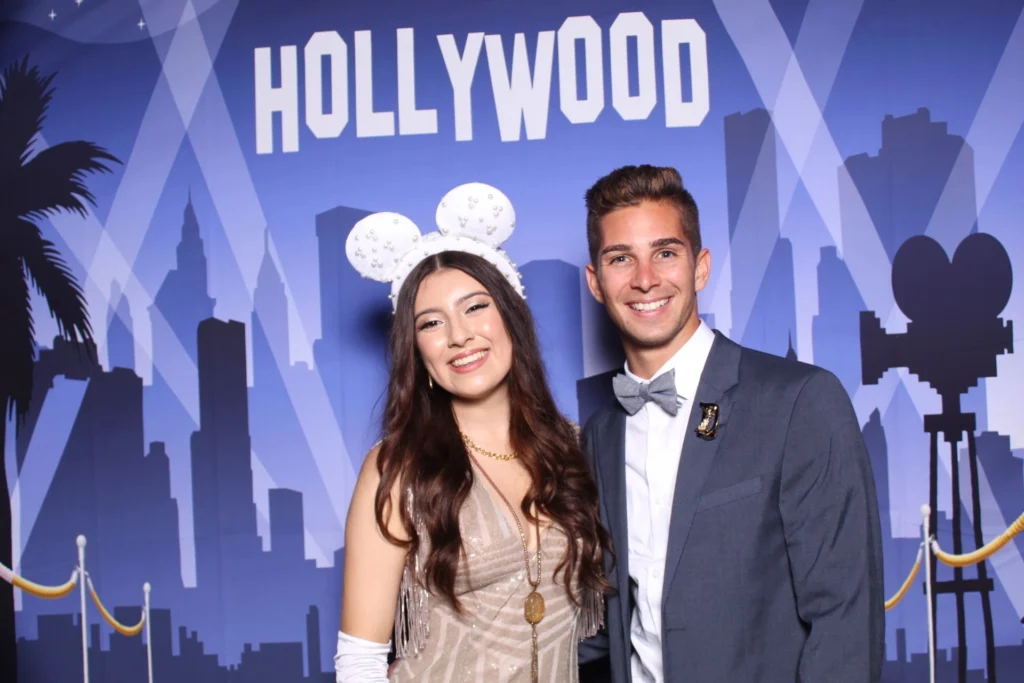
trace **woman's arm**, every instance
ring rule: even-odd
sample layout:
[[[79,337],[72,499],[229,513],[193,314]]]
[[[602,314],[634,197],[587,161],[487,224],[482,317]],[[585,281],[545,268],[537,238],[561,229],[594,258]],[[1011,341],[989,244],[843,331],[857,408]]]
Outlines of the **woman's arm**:
[[[406,550],[387,541],[378,527],[374,510],[374,502],[378,485],[377,456],[379,447],[375,446],[365,460],[354,489],[346,524],[345,559],[341,624],[337,654],[335,658],[337,683],[357,682],[374,683],[387,681],[387,655],[389,651],[401,579],[406,558]],[[392,535],[403,540],[407,538],[398,510],[398,486],[393,491],[388,527]]]

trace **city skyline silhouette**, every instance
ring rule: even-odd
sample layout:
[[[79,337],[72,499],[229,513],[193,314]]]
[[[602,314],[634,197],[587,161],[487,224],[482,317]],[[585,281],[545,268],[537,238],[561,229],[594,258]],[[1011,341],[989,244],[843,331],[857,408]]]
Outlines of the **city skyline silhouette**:
[[[340,258],[349,228],[367,211],[348,207],[333,208],[316,216],[325,336],[316,342],[317,369],[299,363],[282,367],[274,350],[287,346],[287,296],[268,249],[261,267],[250,322],[222,321],[211,315],[201,226],[188,196],[182,215],[176,268],[169,272],[155,304],[164,307],[169,330],[194,329],[192,343],[182,345],[195,360],[199,420],[187,439],[175,434],[175,444],[188,443],[196,586],[188,589],[181,580],[179,534],[181,501],[172,498],[169,443],[148,438],[148,432],[168,433],[179,417],[146,409],[150,396],[167,401],[174,394],[158,373],[147,387],[131,367],[81,369],[78,354],[63,341],[40,352],[37,370],[41,406],[57,378],[88,382],[81,405],[22,557],[22,572],[36,580],[55,582],[67,572],[68,539],[81,532],[90,537],[89,562],[103,600],[130,616],[143,580],[154,584],[154,644],[159,636],[162,662],[202,683],[244,673],[245,680],[312,680],[329,675],[340,597],[343,547],[328,549],[334,566],[320,567],[310,557],[307,518],[330,517],[324,481],[309,475],[310,445],[285,385],[311,381],[318,371],[355,466],[375,439],[386,373],[383,344],[390,313],[385,286],[362,278]],[[582,421],[593,408],[584,406],[587,389],[606,376],[583,377],[581,350],[588,332],[583,327],[581,268],[559,260],[538,260],[521,266],[528,295],[556,399],[564,413]],[[863,427],[875,470],[885,524],[886,592],[892,595],[902,582],[917,552],[918,539],[894,537],[889,516],[889,459],[885,425],[904,407],[895,402],[884,416],[876,409]],[[825,348],[847,344],[862,306],[834,249],[823,248],[818,266],[820,298],[831,303],[815,322],[815,345]],[[906,655],[886,662],[887,670],[917,676],[924,647],[923,596],[912,589],[887,629],[888,652]],[[17,619],[27,667],[34,661],[31,648],[73,637],[74,618],[63,604],[25,600]],[[994,494],[1005,516],[1013,515],[1013,503],[1024,499],[1021,462],[1011,454],[1008,437],[985,431],[978,435],[978,454],[987,471],[1012,475],[993,478]],[[779,298],[762,292],[793,291],[784,267],[766,267],[763,283],[746,295],[753,304],[749,317],[777,323],[772,334],[761,324],[758,339],[779,355],[800,356],[778,315]],[[96,666],[126,672],[140,663],[139,642],[109,633],[109,650],[96,645],[106,627],[90,622]],[[251,451],[268,448],[260,460],[273,471],[294,469],[293,480],[267,491],[269,519],[262,519],[255,503]],[[756,126],[726,128],[735,157],[762,147],[772,134],[763,113],[747,113]],[[1021,644],[1007,645],[1007,624],[1016,617],[1004,591],[993,598],[1000,635],[996,673],[1024,656]],[[122,318],[111,315],[109,343],[127,363],[133,359]],[[848,379],[860,374],[858,354],[838,354],[831,370]],[[937,526],[942,547],[951,547],[951,521],[941,512]],[[769,222],[744,227],[765,232],[777,252],[779,226]],[[953,628],[948,618],[940,620],[939,645],[948,648]],[[154,355],[166,345],[154,333]],[[255,678],[254,670],[285,678]],[[77,485],[85,478],[96,482],[94,489]],[[919,111],[908,119],[929,124]],[[23,435],[24,444],[31,442],[33,425]],[[254,664],[281,658],[274,666]],[[94,513],[96,526],[82,521]],[[27,670],[30,681],[42,672]],[[176,629],[178,641],[167,649]],[[971,676],[981,669],[972,661]]]

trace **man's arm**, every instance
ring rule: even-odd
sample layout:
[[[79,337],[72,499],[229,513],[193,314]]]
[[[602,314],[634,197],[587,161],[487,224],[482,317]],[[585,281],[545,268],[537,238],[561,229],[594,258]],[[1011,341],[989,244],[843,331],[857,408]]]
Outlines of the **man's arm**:
[[[578,646],[578,664],[582,666],[607,658],[610,652],[609,638],[604,628],[595,635],[580,642]]]
[[[884,649],[884,587],[879,510],[869,456],[850,399],[836,376],[822,370],[811,376],[799,392],[787,432],[782,468],[780,507],[800,618],[809,626],[811,632],[802,654],[798,676],[805,683],[879,683]]]

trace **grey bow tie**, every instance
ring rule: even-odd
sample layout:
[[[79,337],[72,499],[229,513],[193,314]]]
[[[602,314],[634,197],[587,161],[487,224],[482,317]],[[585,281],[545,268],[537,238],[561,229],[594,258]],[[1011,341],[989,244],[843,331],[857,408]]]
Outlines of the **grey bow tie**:
[[[624,374],[618,374],[613,379],[613,389],[617,398],[629,415],[634,415],[649,401],[654,401],[667,413],[674,416],[678,413],[679,408],[673,369],[659,376],[649,383],[639,383]]]

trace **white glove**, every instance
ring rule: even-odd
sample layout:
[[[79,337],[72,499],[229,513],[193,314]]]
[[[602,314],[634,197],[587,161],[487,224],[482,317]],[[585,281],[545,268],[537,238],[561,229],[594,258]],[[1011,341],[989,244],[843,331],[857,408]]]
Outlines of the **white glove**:
[[[357,638],[339,630],[337,652],[334,658],[336,675],[336,683],[388,683],[387,658],[390,651],[390,640],[386,645]]]

